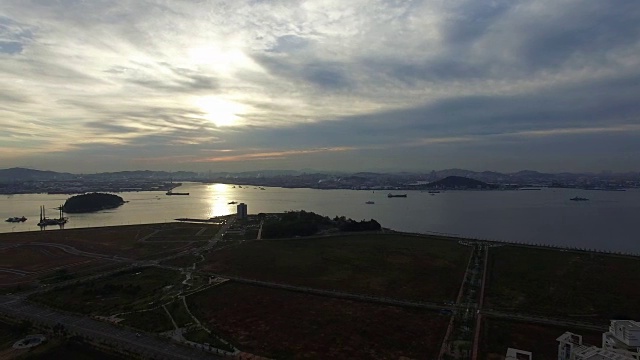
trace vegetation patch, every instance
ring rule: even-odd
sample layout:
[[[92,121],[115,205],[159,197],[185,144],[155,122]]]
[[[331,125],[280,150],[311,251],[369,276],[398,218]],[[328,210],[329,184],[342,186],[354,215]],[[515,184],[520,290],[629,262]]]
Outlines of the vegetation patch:
[[[455,299],[467,265],[471,248],[459,244],[455,241],[429,237],[408,236],[395,234],[358,234],[347,236],[339,236],[305,239],[247,241],[235,246],[231,246],[208,254],[201,268],[205,271],[273,282],[296,285],[420,301],[446,301]]]
[[[169,311],[172,317],[176,323],[179,327],[183,327],[189,324],[193,323],[193,319],[189,314],[184,306],[182,299],[177,299],[166,306],[167,310]]]
[[[363,220],[359,222],[344,217],[337,217],[333,219],[310,212],[301,210],[282,213],[266,217],[262,229],[262,237],[266,239],[273,238],[287,238],[305,236],[310,236],[320,232],[337,231],[353,232],[360,231],[377,231],[381,230],[380,224],[374,220],[367,221]]]
[[[174,327],[165,311],[162,307],[151,310],[135,312],[122,315],[124,319],[120,324],[128,326],[148,332],[157,333],[172,330]]]
[[[143,268],[131,269],[113,274],[106,277],[88,281],[83,283],[70,285],[55,289],[46,293],[36,294],[29,298],[35,301],[53,307],[65,310],[71,310],[84,314],[104,315],[108,316],[115,313],[142,310],[149,308],[152,304],[160,305],[161,300],[174,296],[179,290],[175,284],[180,284],[182,275],[174,271],[149,267]]]
[[[600,254],[580,251],[566,251],[513,246],[504,246],[490,249],[488,281],[486,291],[486,301],[487,307],[498,310],[539,314],[547,316],[566,317],[580,321],[607,324],[610,319],[619,318],[640,319],[640,309],[637,304],[640,297],[640,288],[629,284],[640,284],[640,259],[621,256]]]
[[[103,210],[116,208],[124,204],[125,202],[123,198],[117,195],[104,193],[89,193],[87,194],[75,195],[65,201],[63,208],[66,213],[78,213],[93,212]]]
[[[229,339],[242,350],[276,359],[303,358],[329,359],[333,358],[348,359],[397,359],[403,356],[418,359],[436,359],[448,323],[449,317],[426,311],[345,300],[232,283],[228,283],[187,297],[191,311],[211,329],[221,333],[224,339]]]

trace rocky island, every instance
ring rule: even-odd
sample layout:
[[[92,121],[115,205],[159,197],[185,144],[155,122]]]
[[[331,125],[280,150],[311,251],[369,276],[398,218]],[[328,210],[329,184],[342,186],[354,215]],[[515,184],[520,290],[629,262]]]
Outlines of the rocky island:
[[[68,213],[77,213],[92,212],[109,209],[116,208],[125,203],[124,199],[121,197],[113,194],[101,193],[89,193],[73,196],[67,200],[63,206],[63,210]]]

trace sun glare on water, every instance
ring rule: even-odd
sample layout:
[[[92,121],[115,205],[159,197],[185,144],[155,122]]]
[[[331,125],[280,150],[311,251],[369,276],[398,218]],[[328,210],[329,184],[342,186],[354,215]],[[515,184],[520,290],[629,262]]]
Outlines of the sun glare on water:
[[[239,115],[241,115],[245,112],[245,108],[242,104],[220,98],[212,97],[204,97],[196,100],[195,104],[203,114],[204,118],[210,121],[219,127],[237,125],[239,120]]]

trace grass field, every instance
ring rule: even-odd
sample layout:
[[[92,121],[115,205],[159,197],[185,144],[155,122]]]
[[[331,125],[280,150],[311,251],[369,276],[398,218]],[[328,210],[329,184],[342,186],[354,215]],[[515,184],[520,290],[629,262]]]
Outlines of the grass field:
[[[470,248],[451,240],[390,234],[386,235],[360,235],[288,240],[267,240],[249,241],[208,254],[200,269],[205,271],[289,284],[369,294],[388,297],[428,301],[453,300],[457,294],[470,254]]]
[[[79,284],[69,285],[44,293],[33,295],[30,299],[52,307],[73,311],[85,314],[106,315],[122,312],[140,310],[150,307],[150,303],[158,303],[161,299],[170,297],[171,294],[175,294],[178,290],[174,284],[179,284],[183,276],[177,272],[158,268],[149,267],[122,271],[106,277]]]
[[[510,347],[532,352],[534,359],[556,359],[558,351],[558,342],[555,340],[566,331],[570,331],[583,336],[583,341],[588,344],[592,345],[601,346],[601,341],[602,333],[598,332],[582,330],[572,330],[568,328],[528,323],[524,323],[498,319],[484,318],[481,334],[479,353],[479,359],[494,360],[503,360],[507,350]]]
[[[231,283],[227,283],[187,297],[190,309],[211,329],[218,332],[242,350],[277,359],[301,358],[322,359],[334,358],[355,359],[397,359],[402,356],[419,359],[433,359],[438,352],[449,318],[432,312],[344,300]]]
[[[194,322],[192,318],[187,311],[181,299],[178,299],[165,306],[170,313],[176,323],[179,327],[183,327],[189,324]]]
[[[148,332],[157,333],[172,330],[174,327],[164,309],[161,307],[153,310],[131,313],[123,315],[121,316],[125,319],[120,324],[128,326]]]
[[[640,283],[640,259],[590,253],[541,249],[511,246],[505,246],[490,249],[489,273],[486,291],[485,306],[490,308],[511,311],[542,314],[550,316],[570,317],[577,320],[607,323],[609,319],[626,317],[634,319],[640,318],[640,308],[637,303],[640,298],[640,287],[630,285]]]

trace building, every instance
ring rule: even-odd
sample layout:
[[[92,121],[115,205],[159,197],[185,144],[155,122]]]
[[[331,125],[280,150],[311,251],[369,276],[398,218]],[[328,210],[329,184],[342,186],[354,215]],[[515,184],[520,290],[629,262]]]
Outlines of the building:
[[[600,347],[584,344],[581,336],[570,332],[566,332],[556,339],[559,343],[558,348],[558,360],[640,360],[640,323],[634,321],[624,320],[612,320],[608,332],[603,333],[603,345]]]
[[[237,205],[237,219],[246,219],[247,217],[247,206],[245,203],[241,203]]]
[[[532,353],[527,351],[520,350],[512,348],[508,348],[507,351],[505,360],[532,360]]]
[[[631,356],[633,359],[640,360],[640,322],[628,320],[611,320],[609,330],[608,332],[604,333],[602,338],[603,348],[609,350]]]

